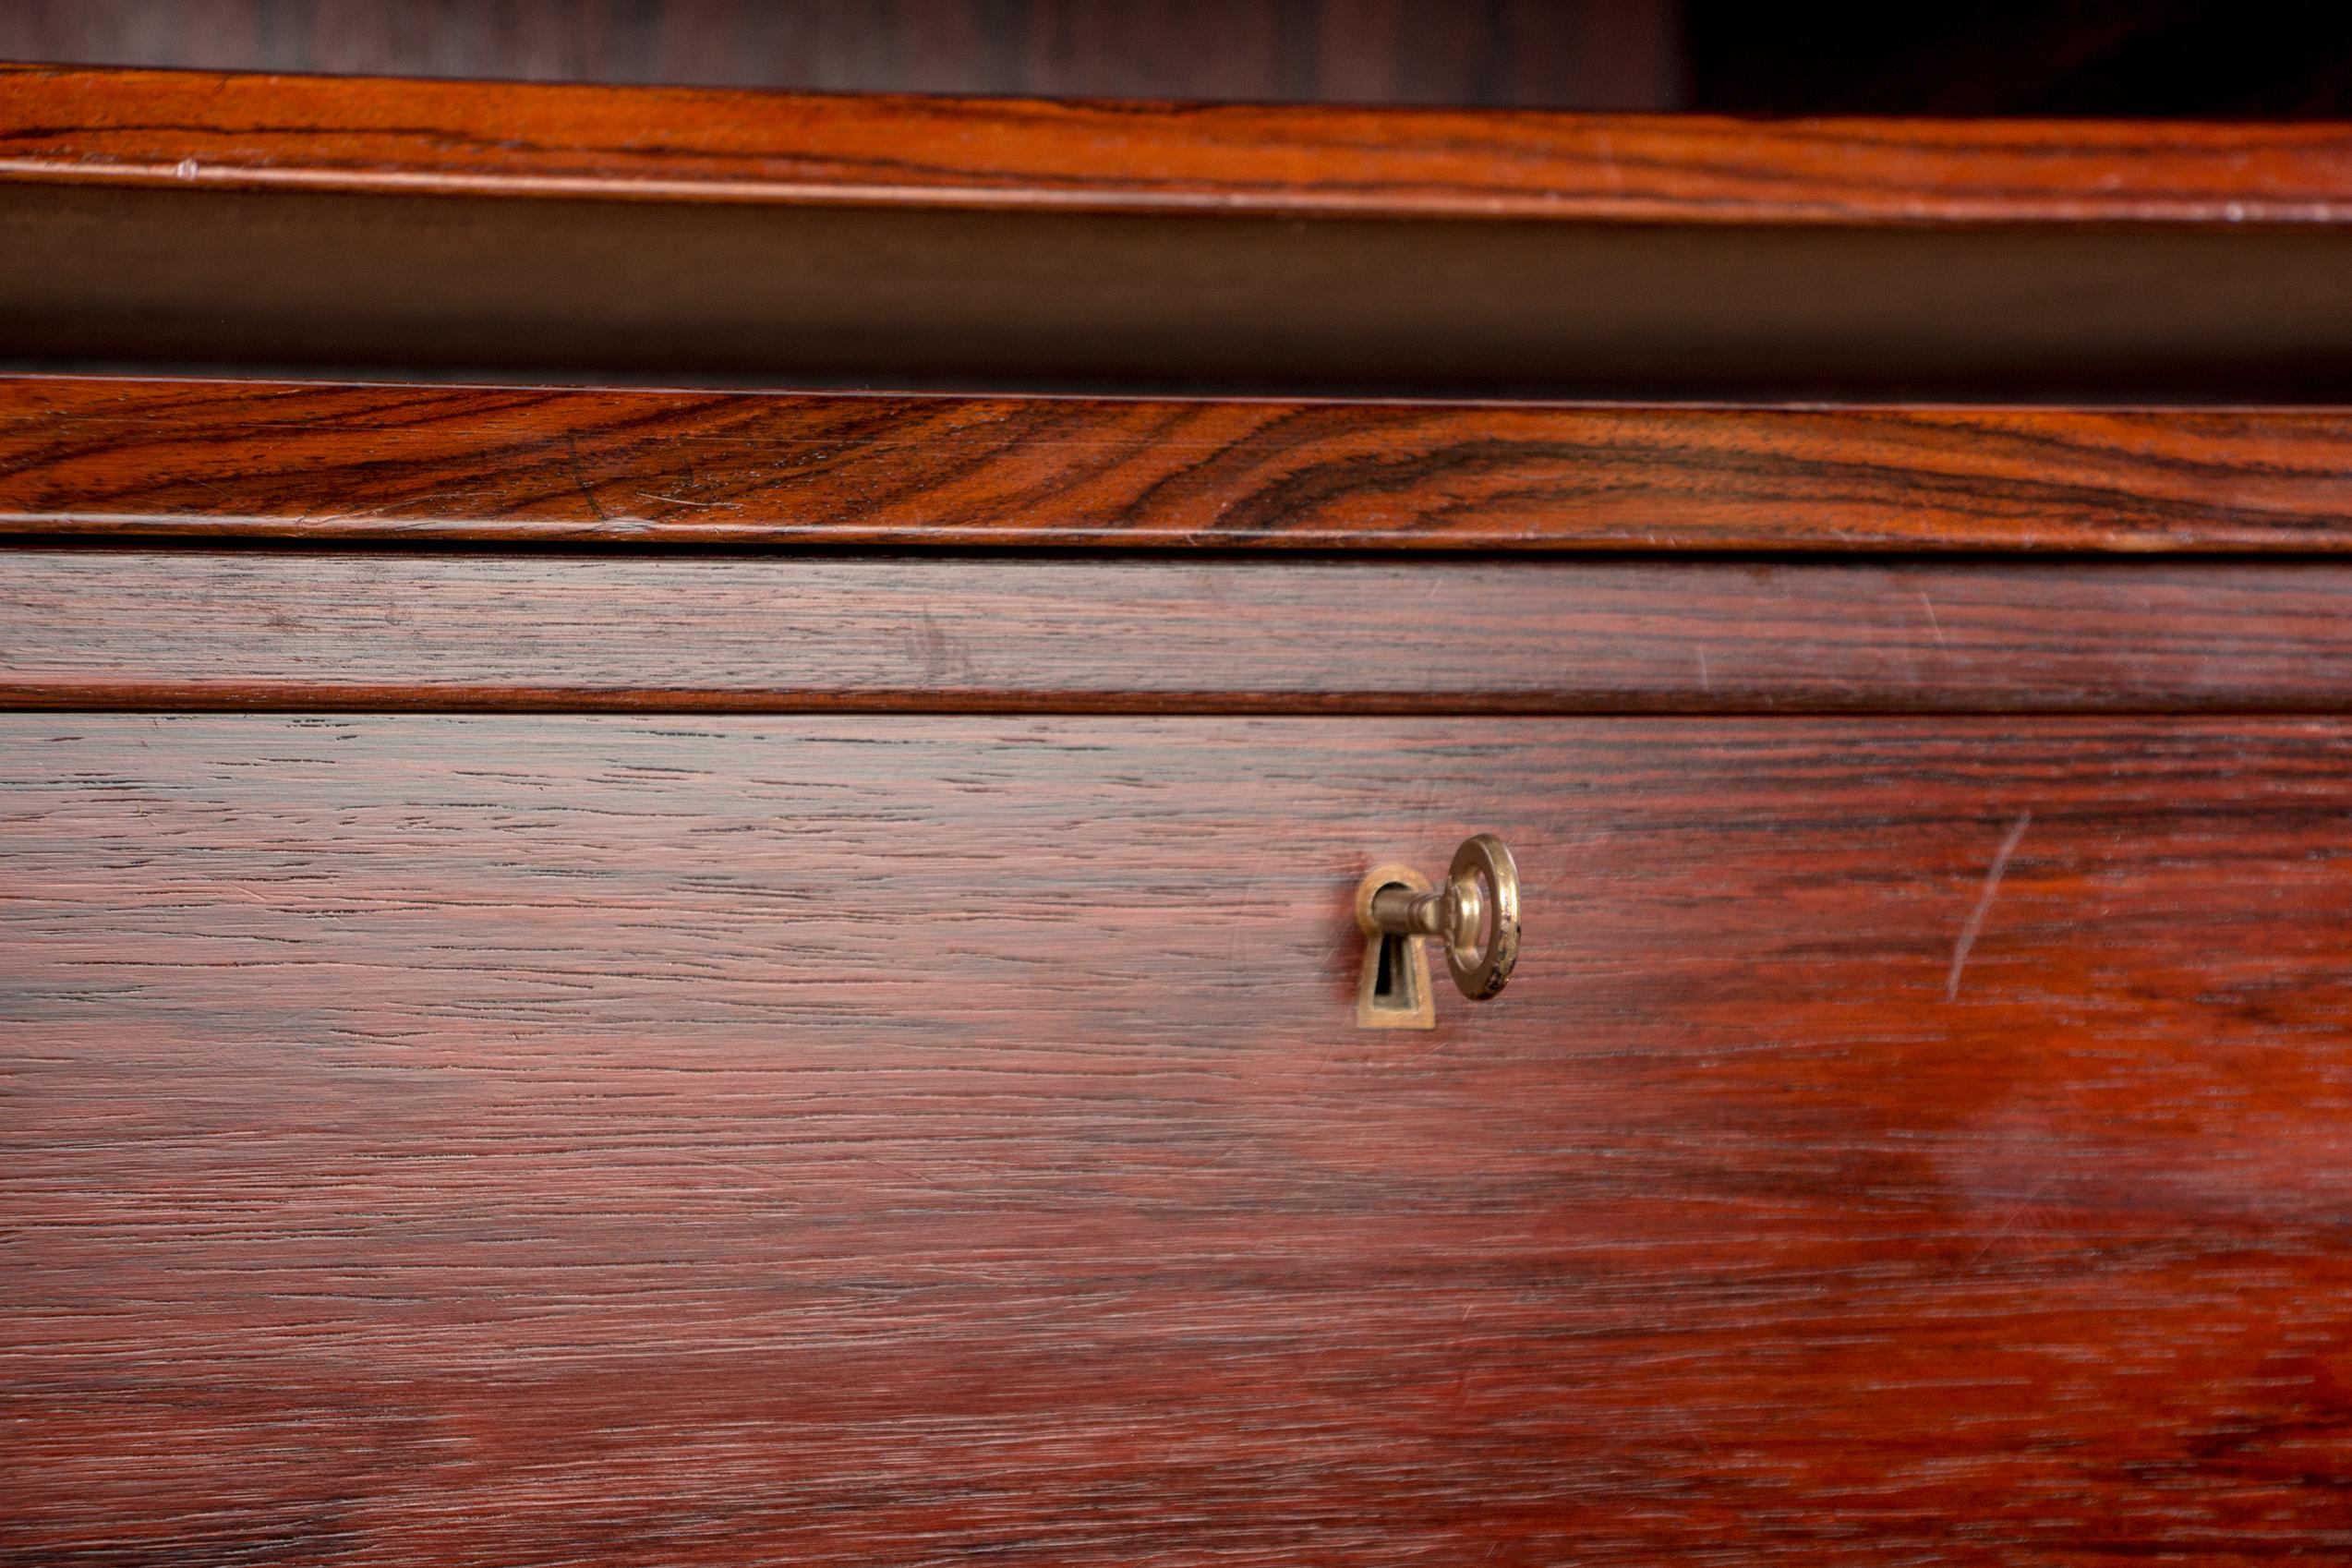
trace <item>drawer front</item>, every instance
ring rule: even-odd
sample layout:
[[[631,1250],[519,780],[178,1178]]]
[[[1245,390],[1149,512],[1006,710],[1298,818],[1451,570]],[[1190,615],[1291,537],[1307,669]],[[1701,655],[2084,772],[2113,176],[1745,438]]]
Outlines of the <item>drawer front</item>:
[[[12,1562],[1539,1562],[2257,1560],[2342,1547],[2352,1528],[2352,723],[2286,718],[1605,718],[16,715],[0,718],[0,1054],[7,1077],[0,1389],[11,1435],[0,1558]],[[1356,1029],[1355,880],[1381,861],[1427,864],[1483,828],[1518,852],[1527,938],[1515,980],[1490,1005],[1441,992],[1434,1032]]]

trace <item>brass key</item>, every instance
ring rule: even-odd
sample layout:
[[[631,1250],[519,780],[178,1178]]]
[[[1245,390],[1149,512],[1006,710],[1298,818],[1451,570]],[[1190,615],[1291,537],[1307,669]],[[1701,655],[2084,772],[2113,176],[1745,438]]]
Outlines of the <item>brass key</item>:
[[[1434,1028],[1435,1017],[1424,937],[1442,943],[1448,969],[1462,995],[1473,1000],[1490,999],[1505,986],[1516,961],[1520,935],[1519,888],[1515,862],[1499,838],[1480,833],[1465,841],[1456,851],[1443,886],[1436,888],[1409,867],[1392,864],[1376,868],[1360,882],[1356,903],[1357,924],[1367,936],[1365,966],[1358,990],[1357,1022],[1366,1028]]]

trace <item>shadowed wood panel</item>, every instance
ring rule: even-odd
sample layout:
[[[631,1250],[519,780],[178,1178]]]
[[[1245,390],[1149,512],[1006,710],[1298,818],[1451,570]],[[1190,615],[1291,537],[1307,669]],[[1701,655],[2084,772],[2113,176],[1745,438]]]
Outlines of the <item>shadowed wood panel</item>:
[[[2312,721],[710,719],[15,716],[0,720],[0,1412],[11,1435],[0,1554],[7,1562],[1297,1563],[1730,1562],[2268,1562],[2337,1550],[2352,1440],[2347,908],[2352,902],[2352,728]],[[1481,827],[1519,851],[1528,943],[1512,989],[1482,1007],[1445,995],[1434,1034],[1353,1030],[1352,883],[1378,861],[1431,863]]]
[[[1831,226],[1396,221],[1365,218],[513,199],[498,196],[0,182],[0,341],[18,363],[370,367],[397,380],[427,368],[481,380],[628,375],[669,386],[714,376],[773,386],[1545,397],[2340,403],[2352,398],[2352,228],[2326,226]]]
[[[0,378],[0,526],[24,533],[327,537],[1382,549],[2340,549],[2352,546],[2352,416],[2341,409],[1768,408],[795,394],[23,376]]]
[[[0,340],[19,363],[431,368],[460,374],[754,378],[767,384],[1545,396],[2338,402],[2352,396],[2352,133],[2341,126],[1792,120],[762,93],[26,67],[0,74]]]
[[[2298,562],[1923,563],[1168,558],[1066,559],[18,549],[0,559],[0,705],[52,707],[1340,711],[1530,714],[1593,711],[2352,710],[2352,566]]]
[[[2154,122],[1810,119],[1748,121],[1705,115],[1576,115],[1553,113],[749,93],[737,91],[25,66],[0,75],[0,176],[18,179],[613,198],[670,201],[813,202],[1103,211],[1755,223],[2341,223],[2352,215],[2352,132],[2340,125],[2215,125]]]

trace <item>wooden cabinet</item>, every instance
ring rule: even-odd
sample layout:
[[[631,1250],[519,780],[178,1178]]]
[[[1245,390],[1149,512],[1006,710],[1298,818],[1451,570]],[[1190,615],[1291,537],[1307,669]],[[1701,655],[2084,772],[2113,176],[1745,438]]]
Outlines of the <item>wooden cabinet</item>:
[[[81,359],[0,378],[0,1561],[30,1563],[2264,1562],[2342,1547],[2352,1327],[2352,413],[2310,395],[2337,376],[2352,139],[2331,128],[1820,126],[821,100],[50,72],[2,77],[0,195],[37,240],[0,265],[0,315]],[[1480,830],[1518,858],[1526,944],[1508,990],[1478,1004],[1441,987],[1431,1031],[1357,1028],[1357,880],[1383,862],[1431,869]],[[2004,324],[1980,354],[1946,314],[1849,354],[1877,309],[1795,286],[1803,256],[1882,275],[1886,299],[1975,294]],[[1419,257],[1406,282],[1493,274],[1530,326],[1504,364],[1480,362],[1479,304],[1424,297],[1390,338],[1364,257]],[[1039,329],[993,387],[824,388],[844,364],[969,378],[1011,321]],[[2056,255],[2129,283],[2117,298],[2020,308]],[[1782,289],[1722,295],[1679,336],[1612,317],[1781,270]],[[1606,250],[1652,292],[1554,297],[1550,269]],[[236,236],[283,238],[248,280],[163,263]],[[1054,323],[1054,296],[1118,246],[1137,263]],[[672,340],[678,387],[569,385],[558,368],[627,380]],[[645,276],[644,311],[607,321],[579,283]],[[2038,366],[2075,402],[1994,401]],[[2219,265],[2237,291],[2201,317],[2185,289]],[[2138,375],[2187,402],[2090,403]],[[1017,290],[947,286],[1017,258]],[[1848,377],[1841,402],[1758,399]]]

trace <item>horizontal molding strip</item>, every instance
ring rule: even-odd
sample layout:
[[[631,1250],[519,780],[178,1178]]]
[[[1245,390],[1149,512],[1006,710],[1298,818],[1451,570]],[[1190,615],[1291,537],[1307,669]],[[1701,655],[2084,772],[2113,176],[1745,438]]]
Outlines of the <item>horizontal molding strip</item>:
[[[1749,121],[1706,115],[1582,115],[1546,112],[1055,102],[13,66],[0,73],[0,179],[410,194],[463,194],[716,203],[863,205],[1031,211],[1792,224],[2341,224],[2352,219],[2352,127],[2328,125],[1823,119]]]
[[[719,392],[89,377],[0,376],[0,533],[87,536],[878,545],[1525,550],[2342,550],[2352,548],[2352,409],[2091,409],[2001,407],[1755,407]]]
[[[1388,714],[2352,712],[2352,564],[2156,561],[1879,563],[920,558],[18,549],[0,573],[0,706],[64,709],[1377,713]]]

